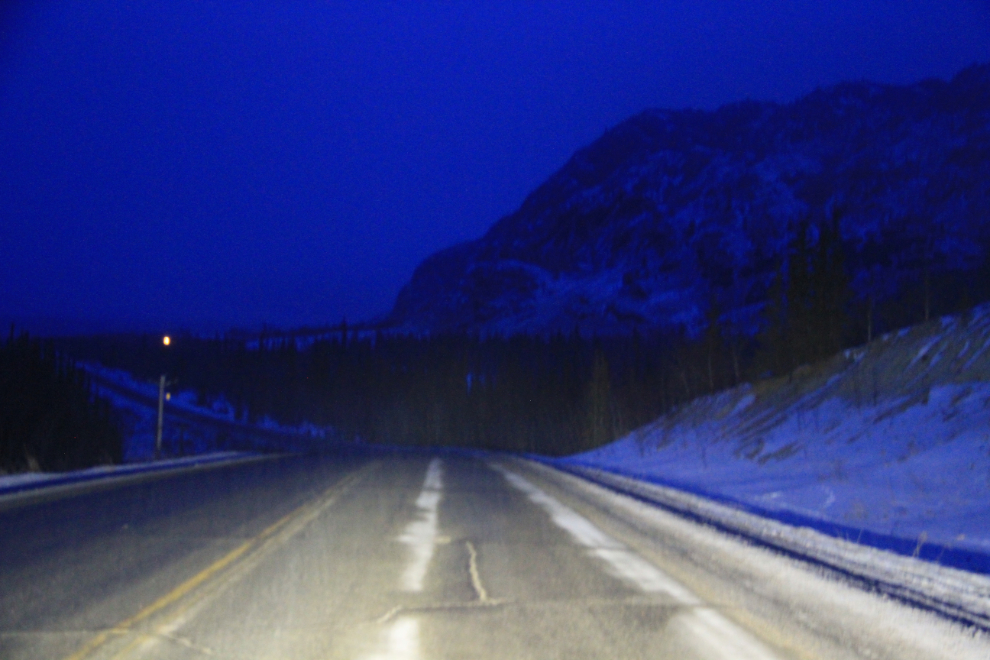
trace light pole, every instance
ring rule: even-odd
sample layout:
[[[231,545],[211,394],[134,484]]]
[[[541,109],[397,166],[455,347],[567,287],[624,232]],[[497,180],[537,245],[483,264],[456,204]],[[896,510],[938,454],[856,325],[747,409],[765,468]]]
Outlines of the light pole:
[[[163,428],[163,423],[164,403],[166,396],[165,388],[169,385],[173,384],[177,381],[166,381],[166,374],[161,374],[159,381],[158,414],[154,459],[157,460],[161,457],[161,451]],[[171,342],[170,337],[167,335],[163,337],[163,346],[169,346]]]

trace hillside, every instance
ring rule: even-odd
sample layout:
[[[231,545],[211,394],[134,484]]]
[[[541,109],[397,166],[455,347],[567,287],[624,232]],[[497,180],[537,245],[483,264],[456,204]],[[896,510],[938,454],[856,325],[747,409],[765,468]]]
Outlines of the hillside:
[[[578,153],[527,198],[516,212],[498,221],[482,238],[443,250],[425,260],[399,294],[389,320],[399,328],[417,331],[550,332],[562,329],[621,335],[637,328],[703,328],[709,307],[717,303],[723,322],[752,335],[774,273],[787,261],[787,250],[802,222],[816,228],[837,216],[859,326],[871,301],[876,303],[875,323],[889,329],[923,319],[924,299],[938,313],[949,313],[969,301],[990,299],[987,272],[990,241],[990,65],[964,69],[950,81],[929,80],[905,87],[853,82],[822,89],[787,105],[748,101],[713,110],[649,110],[618,125]]]
[[[846,351],[829,360],[782,378],[738,387],[717,395],[700,398],[605,447],[567,459],[568,463],[606,468],[725,499],[771,514],[794,513],[807,519],[907,539],[917,544],[990,553],[990,305],[983,305],[964,317],[947,317],[881,337],[865,347]]]

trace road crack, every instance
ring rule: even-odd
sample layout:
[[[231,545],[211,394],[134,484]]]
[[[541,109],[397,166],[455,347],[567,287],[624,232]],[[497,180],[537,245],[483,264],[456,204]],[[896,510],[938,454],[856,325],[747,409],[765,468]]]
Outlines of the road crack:
[[[480,603],[488,603],[490,600],[482,582],[478,568],[477,556],[477,552],[473,544],[468,539],[465,544],[469,553],[469,573],[472,586]]]

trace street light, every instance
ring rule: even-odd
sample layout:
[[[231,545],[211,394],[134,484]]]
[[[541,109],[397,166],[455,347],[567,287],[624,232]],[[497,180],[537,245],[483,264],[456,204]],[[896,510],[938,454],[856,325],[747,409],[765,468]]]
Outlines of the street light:
[[[175,383],[175,380],[171,381],[166,381],[166,374],[161,374],[159,381],[158,414],[156,438],[154,457],[157,461],[161,455],[161,451],[163,428],[163,421],[164,403],[166,395],[165,390],[167,386]],[[169,346],[171,342],[170,337],[167,335],[163,337],[163,346]]]

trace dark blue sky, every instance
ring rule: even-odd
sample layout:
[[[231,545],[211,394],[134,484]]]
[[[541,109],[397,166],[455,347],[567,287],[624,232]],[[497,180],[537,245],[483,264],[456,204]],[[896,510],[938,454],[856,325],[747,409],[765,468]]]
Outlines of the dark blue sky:
[[[221,329],[267,323],[283,327],[363,319],[385,313],[419,261],[434,250],[480,235],[580,148],[616,123],[648,107],[712,107],[744,98],[789,101],[818,87],[851,78],[903,84],[929,76],[948,77],[968,63],[990,61],[990,4],[984,0],[691,1],[641,2],[302,2],[192,2],[142,3],[91,0],[78,2],[25,2],[0,13],[0,319],[31,319],[36,327],[89,330],[96,327]]]

